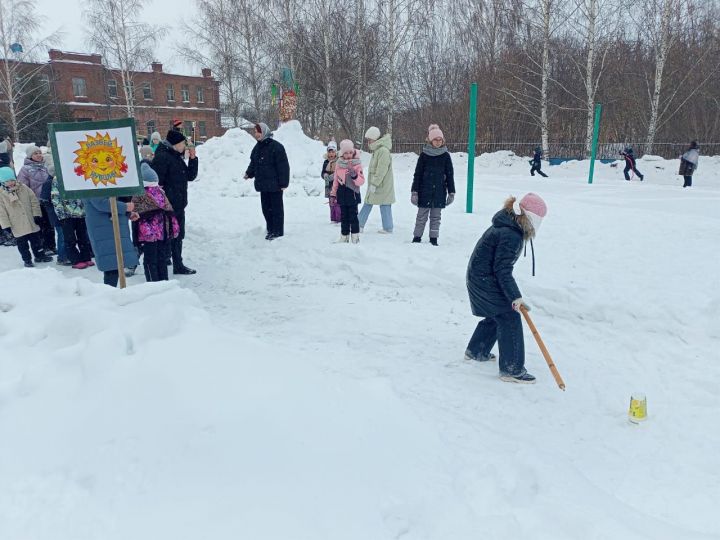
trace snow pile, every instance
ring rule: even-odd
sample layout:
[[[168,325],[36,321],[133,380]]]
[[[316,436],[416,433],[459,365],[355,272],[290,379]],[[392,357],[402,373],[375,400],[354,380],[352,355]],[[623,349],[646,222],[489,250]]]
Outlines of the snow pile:
[[[199,166],[199,176],[223,197],[233,197],[256,196],[252,180],[244,180],[244,175],[250,162],[250,153],[257,142],[248,131],[238,128],[228,130],[222,137],[212,138],[198,148]],[[274,138],[284,145],[291,167],[290,186],[286,192],[288,196],[303,195],[317,196],[324,193],[324,185],[320,177],[325,147],[323,142],[312,139],[304,135],[299,121],[292,121],[284,124],[274,132]]]

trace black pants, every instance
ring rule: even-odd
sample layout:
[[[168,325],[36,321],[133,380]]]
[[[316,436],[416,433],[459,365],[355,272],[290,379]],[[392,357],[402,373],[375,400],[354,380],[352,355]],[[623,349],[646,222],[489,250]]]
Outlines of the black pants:
[[[682,177],[684,178],[684,183],[683,187],[692,187],[692,176],[690,175],[686,175]]]
[[[625,168],[623,172],[626,180],[630,180],[629,171],[634,171],[634,172],[638,177],[641,181],[645,178],[644,177],[635,166],[635,163],[630,161],[626,159],[626,164]]]
[[[16,238],[18,251],[19,251],[24,262],[32,262],[31,249],[36,259],[44,255],[44,250],[42,246],[42,239],[39,232],[37,232]]]
[[[521,315],[515,311],[509,311],[495,316],[482,319],[478,324],[466,349],[475,355],[487,356],[497,341],[498,342],[499,354],[499,369],[501,374],[515,376],[525,374],[524,363],[524,345]]]
[[[183,247],[183,241],[185,234],[185,213],[183,209],[182,211],[176,211],[175,213],[179,226],[179,235],[175,238],[171,240],[171,250],[173,269],[177,271],[184,268],[182,253]]]
[[[260,192],[262,211],[266,221],[266,229],[268,234],[277,237],[284,236],[284,215],[283,192],[280,191],[276,192]]]
[[[72,264],[76,264],[80,262],[89,262],[92,258],[92,252],[90,243],[84,218],[69,218],[60,221],[63,232],[64,239],[67,256]]]
[[[40,225],[39,223],[42,245],[45,250],[57,251],[56,240],[56,232],[47,207],[50,203],[42,202],[41,207],[42,215]]]
[[[352,232],[354,234],[359,234],[358,208],[358,204],[352,205],[341,205],[341,234],[346,236]]]
[[[119,274],[118,270],[113,270],[109,271],[104,271],[104,284],[114,287],[117,287],[119,279]]]
[[[147,282],[168,281],[168,271],[166,263],[169,249],[169,241],[157,241],[155,242],[145,242],[141,244],[143,255],[143,263],[146,280]]]
[[[532,165],[531,172],[530,170],[531,176],[534,176],[534,173],[537,172],[543,177],[548,177],[546,174],[541,171],[541,163],[539,162],[533,162]]]

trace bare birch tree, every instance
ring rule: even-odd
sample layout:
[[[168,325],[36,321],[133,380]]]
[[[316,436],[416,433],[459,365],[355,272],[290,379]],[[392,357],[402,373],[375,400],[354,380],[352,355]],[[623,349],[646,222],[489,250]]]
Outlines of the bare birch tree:
[[[135,107],[134,84],[134,73],[148,68],[154,57],[154,49],[157,42],[165,31],[163,27],[141,22],[142,11],[147,0],[88,0],[83,15],[90,28],[88,44],[101,54],[107,65],[111,68],[117,69],[120,75],[126,109],[128,117],[134,117]]]
[[[44,53],[48,45],[57,39],[57,33],[40,39],[36,37],[39,27],[35,0],[0,0],[0,52],[3,56],[0,60],[0,120],[7,125],[15,141],[19,141],[25,130],[42,118],[44,110],[51,107],[49,93],[49,80],[41,76],[45,63],[32,63],[39,60],[40,52]]]

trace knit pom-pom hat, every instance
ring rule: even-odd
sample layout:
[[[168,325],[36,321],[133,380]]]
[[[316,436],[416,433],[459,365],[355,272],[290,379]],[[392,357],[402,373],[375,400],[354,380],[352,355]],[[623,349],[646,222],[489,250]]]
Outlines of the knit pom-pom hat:
[[[515,201],[513,204],[513,210],[516,215],[520,215],[523,213],[529,218],[536,233],[547,213],[547,207],[545,201],[537,194],[530,192],[523,197],[519,202]]]
[[[354,144],[351,140],[346,139],[341,141],[340,146],[340,155],[343,156],[347,152],[354,152],[355,149]]]
[[[440,138],[444,140],[444,135],[442,131],[437,124],[433,124],[428,127],[428,140],[431,141],[435,139]]]
[[[366,131],[365,135],[365,139],[376,141],[380,139],[381,135],[379,128],[372,126]]]

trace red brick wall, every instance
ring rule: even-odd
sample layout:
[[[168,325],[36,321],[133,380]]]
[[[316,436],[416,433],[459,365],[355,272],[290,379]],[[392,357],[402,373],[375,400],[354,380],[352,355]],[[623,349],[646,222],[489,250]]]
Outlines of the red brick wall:
[[[210,70],[203,70],[204,76],[183,76],[162,72],[162,64],[154,64],[151,72],[136,72],[133,77],[135,93],[135,115],[138,134],[147,134],[147,122],[154,121],[156,130],[164,136],[172,124],[174,118],[186,122],[196,122],[197,128],[196,141],[225,133],[220,124],[219,84],[211,75]],[[127,116],[120,74],[103,66],[99,55],[88,55],[51,50],[48,67],[54,85],[57,101],[70,105],[74,119],[102,120],[113,118],[122,118]],[[74,96],[72,81],[73,77],[85,79],[87,97]],[[118,97],[109,97],[108,82],[111,78],[116,81]],[[147,82],[151,83],[152,97],[145,100],[142,85]],[[172,84],[175,92],[174,101],[167,101],[166,92],[167,84]],[[182,85],[189,85],[189,102],[182,102]],[[203,87],[204,102],[197,102],[197,87]],[[205,122],[206,137],[200,137],[199,122]]]

